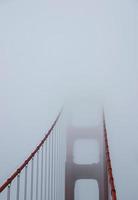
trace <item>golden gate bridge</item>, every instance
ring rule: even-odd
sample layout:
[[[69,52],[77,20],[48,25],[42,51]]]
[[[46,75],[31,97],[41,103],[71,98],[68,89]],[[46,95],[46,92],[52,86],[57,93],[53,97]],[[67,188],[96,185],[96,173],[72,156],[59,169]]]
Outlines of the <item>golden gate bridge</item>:
[[[104,113],[103,111],[102,124],[102,130],[98,126],[92,127],[78,128],[71,124],[72,123],[68,124],[68,128],[65,128],[64,123],[64,115],[63,111],[61,111],[51,126],[51,127],[44,137],[35,149],[31,153],[27,159],[26,159],[0,187],[0,200],[76,200],[75,193],[76,182],[79,180],[95,180],[98,186],[98,200],[116,200],[117,198],[111,162],[110,154],[110,150],[108,142],[108,135],[106,127],[106,122]],[[84,164],[75,163],[73,157],[73,151],[75,143],[78,139],[84,140],[86,139],[90,140],[91,139],[97,141],[99,149],[99,161],[94,163]]]

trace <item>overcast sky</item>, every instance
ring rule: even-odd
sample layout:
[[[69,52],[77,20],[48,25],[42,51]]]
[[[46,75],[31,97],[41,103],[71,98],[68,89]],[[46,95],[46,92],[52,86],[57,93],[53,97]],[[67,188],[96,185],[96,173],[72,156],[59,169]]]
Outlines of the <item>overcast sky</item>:
[[[138,164],[138,67],[136,63],[137,52],[136,52],[138,28],[138,4],[137,0],[72,0],[68,1],[60,0],[51,0],[47,1],[41,0],[1,0],[0,3],[0,102],[0,139],[1,137],[0,152],[1,161],[0,170],[0,183],[10,174],[32,149],[40,139],[48,128],[55,117],[62,104],[75,96],[83,95],[92,98],[97,98],[105,105],[105,109],[112,157],[113,167],[118,195],[120,200],[138,199],[138,172],[137,168]]]

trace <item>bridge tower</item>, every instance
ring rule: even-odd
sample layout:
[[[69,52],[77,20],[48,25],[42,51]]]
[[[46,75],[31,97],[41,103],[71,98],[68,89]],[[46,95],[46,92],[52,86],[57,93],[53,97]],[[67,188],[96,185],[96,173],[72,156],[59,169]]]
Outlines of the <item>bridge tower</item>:
[[[102,129],[98,127],[87,127],[81,128],[73,126],[68,127],[67,136],[67,147],[66,164],[65,185],[65,200],[75,200],[75,194],[74,196],[75,190],[75,183],[77,180],[84,179],[93,179],[97,181],[99,190],[99,200],[107,200],[108,198],[108,185],[107,174],[107,170],[105,170],[106,166],[105,159],[104,135]],[[88,164],[78,164],[74,162],[74,157],[73,153],[74,146],[76,141],[81,139],[89,139],[96,140],[98,144],[99,148],[99,161],[98,163]],[[83,146],[80,148],[84,148]]]

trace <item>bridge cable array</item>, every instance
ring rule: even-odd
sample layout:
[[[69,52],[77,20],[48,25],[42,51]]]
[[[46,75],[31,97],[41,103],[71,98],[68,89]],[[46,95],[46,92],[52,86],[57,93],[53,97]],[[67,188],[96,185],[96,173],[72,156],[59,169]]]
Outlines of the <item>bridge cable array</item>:
[[[63,149],[64,142],[65,137],[62,137],[62,131],[60,125],[61,111],[49,130],[39,144],[35,149],[30,155],[16,171],[0,186],[0,200],[10,200],[14,199],[19,200],[28,200],[26,199],[35,200],[60,200],[58,199],[64,200],[64,196],[63,192],[64,188],[64,184],[65,168],[64,170],[65,162],[65,152]],[[7,193],[6,191],[7,188]]]

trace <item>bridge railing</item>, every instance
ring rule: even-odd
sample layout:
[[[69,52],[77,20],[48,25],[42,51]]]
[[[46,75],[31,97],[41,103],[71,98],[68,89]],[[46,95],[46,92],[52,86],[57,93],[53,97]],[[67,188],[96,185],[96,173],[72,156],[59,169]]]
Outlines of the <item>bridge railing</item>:
[[[107,132],[105,120],[105,117],[103,117],[104,131],[104,136],[105,148],[105,152],[106,166],[107,170],[108,182],[108,200],[117,200],[117,198],[115,186],[113,174],[112,170],[112,166],[111,162],[110,153],[108,141]]]
[[[62,130],[61,129],[61,114],[60,112],[56,119],[47,133],[35,149],[30,155],[14,173],[0,186],[0,200],[39,200],[37,199],[44,200],[64,200],[64,193],[65,161],[65,153],[64,149],[65,138]]]

